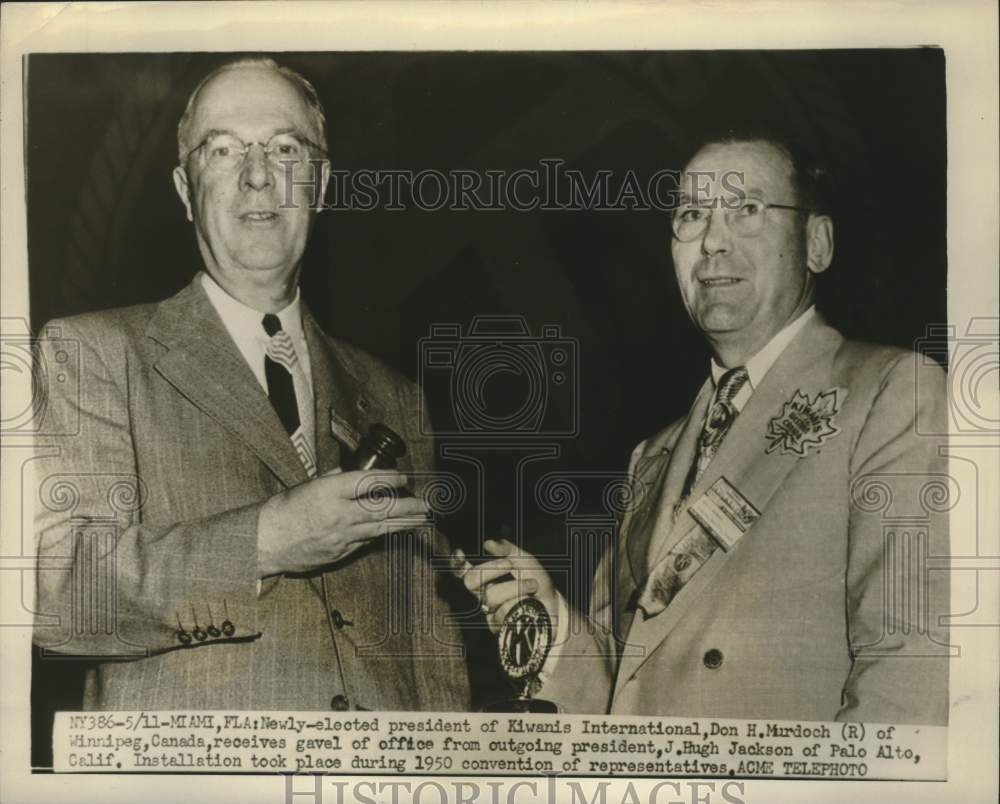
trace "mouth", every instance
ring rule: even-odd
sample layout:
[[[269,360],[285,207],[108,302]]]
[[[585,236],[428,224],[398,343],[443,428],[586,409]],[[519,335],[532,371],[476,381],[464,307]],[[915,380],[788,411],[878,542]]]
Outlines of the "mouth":
[[[704,278],[696,280],[702,287],[709,288],[724,287],[733,286],[743,281],[742,279],[734,277],[714,277],[710,278]]]
[[[256,224],[268,224],[278,219],[278,214],[272,211],[250,211],[239,216],[240,220],[247,223]]]

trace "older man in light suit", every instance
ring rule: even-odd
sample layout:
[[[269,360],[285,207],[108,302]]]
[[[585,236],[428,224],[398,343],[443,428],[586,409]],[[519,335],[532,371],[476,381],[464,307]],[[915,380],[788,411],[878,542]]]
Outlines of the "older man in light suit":
[[[540,695],[573,712],[946,724],[948,716],[947,575],[926,569],[926,557],[947,555],[948,476],[940,439],[920,434],[945,432],[945,377],[940,368],[900,349],[847,341],[814,310],[815,278],[831,264],[834,239],[821,173],[789,142],[747,134],[708,142],[688,162],[680,207],[673,214],[672,256],[685,307],[713,350],[711,371],[686,416],[636,447],[630,469],[639,497],[621,524],[616,549],[604,557],[594,581],[589,618],[570,611],[536,561],[507,542],[486,544],[498,558],[465,576],[467,586],[482,599],[495,629],[518,597],[530,591],[560,618],[560,643],[545,669]]]
[[[193,93],[178,129],[180,163],[174,172],[175,187],[193,224],[205,267],[183,291],[166,301],[51,322],[47,331],[79,343],[80,363],[62,366],[50,339],[42,339],[44,365],[78,375],[58,387],[79,387],[79,395],[54,395],[46,403],[44,431],[72,434],[44,440],[36,465],[39,572],[35,641],[48,648],[95,659],[84,689],[88,709],[466,709],[468,684],[460,640],[450,624],[430,565],[429,511],[417,496],[397,500],[390,515],[370,497],[372,473],[339,470],[371,423],[384,423],[402,435],[410,450],[400,469],[422,472],[432,468],[432,445],[418,428],[419,389],[362,351],[325,336],[298,295],[299,265],[329,174],[325,120],[316,92],[305,78],[264,58],[233,62],[211,73]],[[401,488],[408,478],[400,472],[379,473],[378,482]]]

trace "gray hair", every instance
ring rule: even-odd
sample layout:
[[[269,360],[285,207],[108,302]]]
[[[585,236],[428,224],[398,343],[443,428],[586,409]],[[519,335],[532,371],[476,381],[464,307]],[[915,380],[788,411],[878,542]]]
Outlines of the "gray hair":
[[[186,146],[188,133],[197,99],[206,84],[219,75],[230,71],[247,68],[272,70],[287,80],[300,92],[318,134],[317,144],[327,151],[327,128],[325,114],[318,94],[313,84],[295,70],[278,64],[270,57],[244,57],[221,65],[210,72],[196,87],[191,94],[177,127],[178,160],[182,162],[188,150]]]

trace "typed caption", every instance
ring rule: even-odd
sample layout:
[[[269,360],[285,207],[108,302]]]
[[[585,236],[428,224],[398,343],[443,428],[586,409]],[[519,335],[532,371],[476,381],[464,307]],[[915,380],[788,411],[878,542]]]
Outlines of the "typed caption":
[[[378,775],[510,775],[631,776],[945,780],[947,731],[944,727],[753,720],[531,715],[334,712],[231,712],[130,711],[93,713],[59,712],[52,740],[56,772],[319,773]]]

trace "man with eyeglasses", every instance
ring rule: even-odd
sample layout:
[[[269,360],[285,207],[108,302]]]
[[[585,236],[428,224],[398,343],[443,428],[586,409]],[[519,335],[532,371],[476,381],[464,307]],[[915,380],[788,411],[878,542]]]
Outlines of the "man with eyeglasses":
[[[946,724],[948,716],[947,571],[929,567],[948,555],[947,511],[954,501],[940,439],[924,434],[945,432],[945,376],[938,366],[901,349],[847,341],[814,308],[817,277],[831,266],[835,231],[825,172],[791,140],[749,132],[708,141],[687,164],[679,207],[672,214],[671,253],[684,306],[713,351],[709,375],[686,416],[637,446],[630,465],[637,501],[621,522],[615,551],[604,557],[594,580],[589,617],[571,611],[536,560],[507,542],[486,543],[497,558],[464,575],[466,584],[481,600],[495,629],[518,597],[531,592],[559,619],[559,636],[536,696],[554,701],[566,711],[797,720]]]
[[[300,262],[329,177],[325,117],[316,91],[305,78],[269,59],[243,59],[213,70],[192,93],[178,128],[179,164],[172,175],[205,263],[187,287],[167,301],[66,319],[50,325],[80,345],[79,378],[80,396],[48,399],[47,432],[73,432],[37,462],[39,573],[35,639],[39,645],[96,660],[86,679],[84,705],[96,709],[293,709],[466,710],[469,682],[460,643],[430,569],[431,547],[441,551],[440,536],[428,528],[428,508],[419,496],[400,496],[388,514],[365,493],[407,484],[406,474],[430,470],[433,448],[418,426],[419,391],[412,383],[363,352],[324,334],[299,296]],[[372,423],[395,429],[409,447],[398,472],[340,471]],[[56,354],[47,353],[43,365],[60,365]]]

